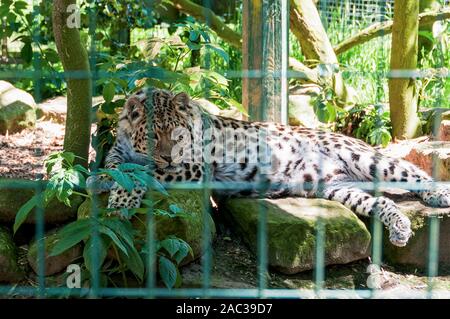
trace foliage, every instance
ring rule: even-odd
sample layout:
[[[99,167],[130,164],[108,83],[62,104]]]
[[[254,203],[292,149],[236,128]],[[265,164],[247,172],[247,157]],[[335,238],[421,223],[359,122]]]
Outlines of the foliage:
[[[98,214],[72,222],[60,230],[57,234],[58,240],[49,255],[56,256],[81,242],[85,242],[83,254],[85,265],[88,271],[92,273],[96,270],[93,260],[97,260],[99,268],[105,273],[111,274],[117,271],[123,272],[130,270],[141,283],[144,279],[145,270],[144,256],[148,251],[145,242],[141,244],[142,249],[138,250],[136,245],[137,235],[129,219],[136,213],[162,215],[172,218],[189,216],[176,205],[171,205],[168,212],[161,209],[153,210],[153,202],[147,198],[144,203],[148,207],[140,209],[121,209],[119,217],[114,209],[99,209]],[[102,169],[95,173],[88,171],[80,165],[73,165],[76,156],[67,152],[58,152],[49,156],[45,163],[49,179],[45,190],[40,195],[36,195],[23,205],[16,216],[14,227],[15,233],[35,206],[45,207],[54,197],[70,207],[72,195],[79,195],[93,199],[91,195],[81,193],[75,190],[86,188],[86,176],[106,175],[129,192],[138,185],[144,185],[167,196],[168,194],[160,183],[152,177],[147,167],[128,163],[122,164],[116,169]],[[192,250],[188,244],[180,238],[170,236],[156,243],[156,254],[159,264],[158,270],[165,285],[171,288],[182,281],[177,267],[181,262]],[[115,257],[119,263],[119,268],[112,268],[104,263],[110,250],[115,252]],[[99,236],[94,236],[97,231]],[[96,253],[97,258],[93,258]]]
[[[2,0],[0,4],[0,15],[4,20],[4,24],[0,24],[0,38],[10,38],[11,42],[17,46],[21,46],[20,52],[18,57],[17,70],[24,71],[32,71],[38,68],[42,71],[39,82],[31,77],[25,77],[16,82],[15,85],[20,88],[29,91],[36,91],[44,98],[64,93],[65,85],[58,73],[63,71],[62,65],[57,54],[52,32],[51,15],[51,1],[41,1],[32,8],[29,1],[17,0]],[[0,67],[1,72],[5,67]]]
[[[382,145],[384,148],[388,145],[392,138],[391,133],[391,126],[390,121],[389,112],[384,109],[383,105],[377,104],[371,108],[367,111],[365,111],[362,121],[355,131],[355,136],[373,145]],[[351,112],[360,112],[362,109],[355,109]]]

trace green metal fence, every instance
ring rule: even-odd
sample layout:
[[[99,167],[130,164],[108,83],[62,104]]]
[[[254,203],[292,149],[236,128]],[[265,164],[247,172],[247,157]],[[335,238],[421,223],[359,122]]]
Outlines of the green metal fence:
[[[100,286],[98,254],[93,253],[94,267],[97,271],[92,274],[91,287],[83,288],[50,287],[45,284],[44,244],[41,240],[44,236],[44,210],[41,204],[35,211],[36,224],[35,231],[38,247],[38,287],[10,285],[0,285],[0,296],[30,296],[43,298],[67,296],[80,297],[138,297],[147,298],[170,297],[221,297],[246,298],[371,298],[380,296],[380,292],[372,289],[340,290],[325,288],[325,249],[324,240],[325,232],[323,223],[320,219],[317,226],[314,275],[314,289],[270,289],[265,275],[268,271],[267,232],[267,212],[261,205],[259,213],[257,261],[258,265],[258,284],[256,289],[223,289],[211,288],[212,249],[207,216],[210,212],[204,211],[203,244],[203,256],[201,260],[203,272],[203,286],[199,288],[177,288],[171,289],[161,288],[156,285],[156,273],[152,261],[155,260],[154,233],[149,230],[147,237],[149,252],[148,260],[149,268],[144,288],[106,288]],[[12,67],[2,67],[0,79],[15,80],[27,78],[32,80],[35,88],[34,95],[36,101],[41,101],[40,84],[56,76],[62,79],[73,78],[81,79],[89,77],[95,81],[105,75],[96,68],[97,46],[95,42],[96,15],[95,5],[91,7],[89,34],[92,40],[89,51],[91,73],[79,72],[54,73],[50,74],[43,72],[40,52],[36,49],[33,54],[33,71],[25,71]],[[270,75],[279,82],[278,90],[283,97],[279,100],[278,106],[282,111],[282,116],[286,120],[288,103],[287,80],[300,76],[298,73],[287,70],[287,62],[289,55],[289,46],[287,32],[289,28],[289,0],[276,0],[282,10],[280,20],[283,39],[281,50],[283,68]],[[439,218],[429,216],[428,291],[410,291],[396,296],[400,298],[431,298],[435,296],[450,298],[450,291],[433,291],[433,278],[438,275],[439,239]],[[203,189],[205,203],[209,203],[209,196],[212,189],[222,188],[235,189],[253,186],[240,183],[221,184],[206,182],[200,185],[187,183],[167,184],[166,188],[189,189]],[[382,254],[383,226],[379,220],[373,218],[371,231],[372,235],[372,263],[378,265],[382,263]],[[36,181],[16,180],[0,178],[0,189],[16,189],[18,192],[25,189],[31,189],[38,193],[44,190],[46,182],[42,180]],[[362,182],[354,184],[362,189],[377,192],[379,188],[392,186],[408,189],[417,189],[417,186],[403,183]],[[264,69],[257,72],[243,72],[239,70],[229,70],[226,75],[230,78],[241,78],[245,76],[252,78],[268,76]],[[374,75],[378,78],[379,90],[383,90],[381,82],[393,75],[378,73]],[[39,43],[39,24],[35,24],[33,42]],[[155,229],[152,214],[148,214],[147,229]],[[39,14],[38,0],[33,2],[34,17]],[[92,215],[97,216],[97,200],[93,200]],[[258,185],[263,198],[266,185]],[[98,231],[93,228],[94,240],[98,242]],[[320,1],[320,8],[327,8],[327,1]],[[270,6],[274,2],[263,0],[264,6]],[[209,7],[210,1],[205,0],[202,5]],[[208,68],[208,56],[204,67]],[[351,71],[347,71],[351,76]]]

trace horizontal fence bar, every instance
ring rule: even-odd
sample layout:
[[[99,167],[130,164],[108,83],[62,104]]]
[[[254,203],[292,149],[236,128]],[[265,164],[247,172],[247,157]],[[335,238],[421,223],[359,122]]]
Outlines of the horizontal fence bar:
[[[167,189],[187,189],[198,190],[202,189],[221,190],[246,190],[251,189],[269,191],[278,189],[276,186],[272,187],[263,186],[259,183],[249,182],[205,182],[201,183],[195,182],[187,182],[167,183],[161,182],[162,186]],[[340,183],[342,186],[358,188],[362,190],[371,191],[394,189],[409,191],[431,191],[438,187],[446,187],[450,186],[450,182],[437,181],[427,183],[393,182],[377,182],[377,186],[372,182],[356,182]],[[41,183],[45,185],[47,181],[14,180],[4,179],[0,179],[0,189],[34,189],[37,185],[33,183]],[[307,190],[319,184],[307,183],[290,183],[288,184],[282,184],[293,188],[302,186]],[[84,189],[80,188],[74,188],[78,191]],[[328,185],[324,183],[321,185],[325,186]]]
[[[200,298],[206,296],[213,298],[258,298],[262,295],[266,298],[316,299],[377,299],[381,298],[445,299],[450,299],[450,290],[435,289],[431,292],[426,291],[404,290],[391,291],[387,290],[382,291],[372,290],[349,290],[323,289],[319,291],[312,289],[265,289],[261,290],[256,288],[248,289],[236,288],[232,289],[214,288],[205,289],[199,288],[170,289],[162,288],[148,289],[142,288],[100,288],[96,291],[97,297],[116,297],[147,298],[150,296],[157,298],[166,297],[182,298],[183,297]],[[91,293],[91,289],[87,288],[76,289],[64,288],[46,288],[42,291],[44,296],[49,298],[62,296],[73,297],[87,296]],[[20,287],[13,287],[4,286],[0,288],[0,295],[14,295],[35,296],[39,289],[24,286]]]
[[[383,78],[406,78],[417,79],[433,77],[434,78],[450,78],[450,71],[445,69],[440,70],[436,73],[435,69],[413,70],[368,71],[364,71],[350,70],[342,68],[341,72],[345,75],[347,74],[364,76],[371,75]],[[0,79],[34,79],[38,77],[41,79],[82,79],[93,78],[93,72],[81,71],[55,72],[32,70],[6,70],[4,71],[0,70]],[[269,75],[276,79],[307,79],[309,78],[304,72],[290,70],[267,72],[257,70],[233,71],[234,70],[223,71],[217,70],[216,72],[230,79],[241,78],[263,78]],[[95,71],[95,78],[125,77],[129,77],[129,72],[118,71],[113,74],[111,72]],[[332,75],[332,71],[326,74],[322,74],[323,77],[328,77]],[[321,66],[328,66],[331,68],[335,66],[334,64],[322,64]],[[173,77],[167,76],[166,80],[173,80]],[[161,76],[160,80],[166,79]]]

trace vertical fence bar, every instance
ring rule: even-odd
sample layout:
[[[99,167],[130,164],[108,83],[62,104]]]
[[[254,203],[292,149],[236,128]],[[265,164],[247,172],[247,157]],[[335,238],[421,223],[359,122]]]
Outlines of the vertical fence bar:
[[[157,268],[156,264],[157,260],[156,249],[156,242],[154,212],[153,197],[151,192],[147,192],[147,197],[150,201],[151,205],[150,204],[146,216],[146,226],[147,230],[146,237],[146,248],[147,252],[146,265],[146,287],[148,291],[147,296],[149,298],[153,298],[156,285],[156,276]],[[153,155],[155,145],[154,144],[154,133],[151,129],[154,119],[154,114],[147,111],[147,124],[148,128],[147,151],[151,166],[154,166]],[[148,99],[146,102],[147,109],[153,109],[153,105],[148,105],[153,102],[152,99]],[[154,179],[153,169],[151,173]]]
[[[46,257],[44,232],[45,230],[44,217],[43,196],[39,196],[38,204],[35,209],[36,232],[37,256],[38,288],[38,292],[37,294],[38,298],[45,298],[45,255]],[[36,190],[36,194],[42,195],[44,190],[44,186],[41,181],[39,181]]]
[[[94,249],[91,250],[92,268],[90,276],[91,288],[89,295],[91,298],[95,298],[99,297],[100,283],[100,273],[101,269],[99,252],[100,254],[100,236],[98,228],[97,218],[99,217],[100,201],[96,192],[92,195],[91,212],[92,241]],[[89,28],[88,33],[90,37],[89,60],[91,74],[85,74],[86,77],[91,76],[92,78],[92,93],[94,97],[96,93],[96,80],[98,79],[97,60],[96,27],[97,29],[97,2],[94,1],[87,9],[89,21]],[[94,164],[91,169],[95,174],[98,170],[101,159],[96,157]],[[97,150],[98,148],[98,139],[96,138],[91,142],[96,145]]]
[[[427,270],[428,278],[427,286],[428,298],[433,298],[434,278],[438,275],[439,265],[439,247],[440,241],[439,237],[440,231],[440,220],[438,216],[430,216],[428,220],[429,222],[429,246]],[[439,158],[436,153],[432,153],[432,175],[434,181],[440,181],[441,179],[440,173],[438,169],[439,163],[438,164]],[[438,137],[440,128],[441,116],[435,116],[432,125],[432,136]],[[440,67],[444,67],[445,62],[444,61],[442,43],[439,41],[437,45],[439,54],[436,58],[436,62]],[[443,92],[436,98],[434,107],[439,107],[445,94]],[[440,182],[432,182],[432,188],[434,191]]]
[[[45,258],[46,254],[45,249],[45,231],[44,212],[43,197],[39,196],[38,206],[35,208],[36,234],[37,252],[38,286],[38,297],[42,298],[45,297]],[[37,28],[40,10],[37,2],[34,0],[31,2],[32,8],[32,21],[33,23],[31,27],[33,48],[33,72],[34,96],[35,100],[39,102],[42,100],[41,92],[42,78],[43,77],[42,70],[42,59],[40,51],[40,37],[38,27]],[[36,194],[42,195],[44,188],[41,180],[37,185]]]
[[[205,139],[203,139],[202,151],[205,171],[202,183],[203,183],[202,193],[203,195],[203,208],[202,221],[203,225],[202,244],[202,250],[203,254],[202,259],[202,266],[203,280],[202,284],[204,291],[204,297],[208,297],[208,289],[210,288],[212,251],[211,247],[212,243],[211,236],[211,229],[209,219],[211,214],[210,207],[210,189],[204,186],[211,180],[211,170],[209,156],[205,150],[210,142]],[[204,62],[205,66],[205,69],[209,70],[211,66],[211,57],[210,52],[206,49]],[[211,128],[208,120],[202,120],[203,126],[202,124],[203,133]],[[203,0],[203,6],[207,9],[211,10],[211,0]],[[207,27],[211,25],[210,16],[205,13],[204,14]],[[206,84],[204,95],[206,99],[210,96],[209,88]]]
[[[281,0],[281,79],[280,77],[281,85],[280,91],[281,95],[281,111],[280,120],[281,124],[286,125],[288,124],[288,118],[289,96],[289,80],[287,74],[288,70],[289,50],[289,34],[290,8],[288,0]]]

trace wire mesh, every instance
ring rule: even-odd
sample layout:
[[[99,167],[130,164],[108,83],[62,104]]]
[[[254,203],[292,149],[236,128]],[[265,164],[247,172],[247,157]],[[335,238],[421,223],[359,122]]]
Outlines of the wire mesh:
[[[203,191],[204,209],[203,213],[202,256],[201,262],[203,277],[202,288],[181,288],[167,289],[157,287],[155,262],[156,258],[154,214],[146,214],[147,234],[146,240],[148,253],[146,259],[148,267],[145,288],[105,288],[100,284],[99,243],[99,234],[96,223],[92,222],[93,244],[97,249],[91,250],[94,271],[91,272],[90,288],[81,288],[47,287],[45,276],[45,245],[43,239],[45,235],[44,210],[41,202],[35,210],[36,236],[38,247],[38,274],[37,287],[0,285],[0,295],[8,296],[13,295],[31,296],[40,298],[65,296],[98,298],[103,297],[139,297],[146,298],[169,297],[218,297],[253,298],[375,298],[383,294],[376,290],[344,290],[326,289],[325,284],[326,275],[325,264],[325,225],[320,217],[317,222],[316,229],[314,280],[314,289],[269,289],[268,278],[267,210],[261,203],[259,210],[257,241],[257,289],[225,289],[211,288],[212,244],[208,216],[212,213],[208,210],[211,191],[219,189],[258,189],[262,199],[269,186],[262,183],[219,183],[211,181],[211,170],[207,169],[202,184],[183,183],[163,185],[168,189],[199,189]],[[289,0],[278,0],[277,1],[262,1],[264,10],[268,11],[275,2],[279,5],[276,29],[282,39],[280,51],[281,62],[280,69],[268,70],[269,66],[265,65],[262,70],[226,70],[227,78],[268,78],[275,83],[273,93],[280,97],[274,105],[267,105],[273,100],[263,100],[262,108],[265,112],[274,107],[281,110],[281,123],[287,123],[288,111],[288,86],[289,80],[303,77],[298,72],[288,71],[289,47]],[[88,77],[95,81],[109,75],[97,68],[97,46],[95,33],[97,28],[95,1],[89,8],[89,60],[91,72],[77,71],[50,73],[42,69],[42,59],[39,49],[33,50],[33,70],[25,70],[9,67],[1,69],[0,78],[9,80],[30,79],[34,82],[34,97],[37,102],[42,100],[41,88],[42,82],[54,77],[65,79],[84,79]],[[391,16],[393,1],[334,1],[320,0],[318,6],[327,27],[338,9],[344,31],[346,24],[362,19],[366,22],[382,21]],[[439,239],[439,217],[429,216],[428,287],[427,292],[417,291],[402,292],[398,297],[407,298],[450,298],[450,291],[433,290],[433,278],[438,275]],[[382,262],[382,254],[383,226],[378,219],[372,218],[372,263],[379,266]],[[377,182],[355,182],[354,186],[364,190],[373,191],[377,194],[381,188],[395,187],[410,190],[420,190],[422,185],[398,182]],[[40,194],[45,188],[45,180],[25,181],[0,179],[0,189],[31,189]],[[420,78],[422,74],[409,70],[394,70],[390,73],[376,72],[377,90],[383,92],[383,82],[390,77],[411,77]],[[99,199],[94,195],[91,207],[93,222],[98,215]],[[33,44],[40,44],[39,26],[36,22],[33,26]],[[39,6],[36,0],[32,2],[34,21],[39,15]],[[207,50],[204,68],[210,69],[210,58]],[[264,52],[277,44],[264,42]],[[203,0],[202,5],[207,9],[211,8],[211,1]],[[208,14],[204,13],[207,25],[212,23]],[[100,169],[100,163],[96,162],[93,167],[93,171]],[[274,32],[266,24],[264,32]],[[203,97],[208,98],[209,94],[207,86]],[[434,132],[437,136],[437,126],[435,122]],[[93,85],[94,95],[97,86]],[[380,60],[384,55],[380,51]]]

